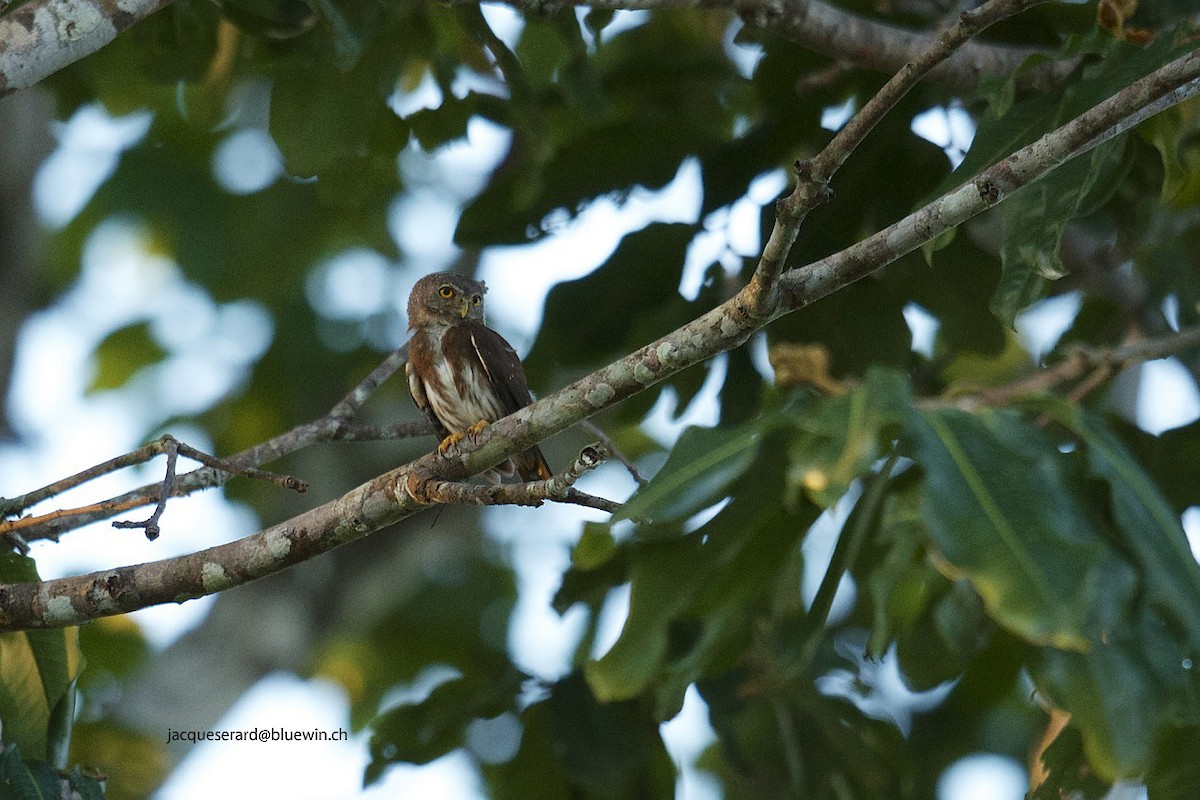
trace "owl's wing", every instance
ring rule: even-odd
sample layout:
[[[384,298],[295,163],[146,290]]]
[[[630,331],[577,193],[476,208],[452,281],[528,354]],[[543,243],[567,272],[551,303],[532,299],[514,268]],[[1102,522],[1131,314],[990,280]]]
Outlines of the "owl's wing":
[[[520,359],[509,344],[502,336],[481,323],[469,322],[456,328],[466,333],[476,358],[484,371],[505,415],[510,414],[530,404],[532,400],[527,381]],[[512,460],[522,480],[528,481],[552,478],[552,473],[540,449],[535,446],[517,456]]]
[[[506,416],[530,404],[532,399],[521,362],[515,351],[501,335],[480,323],[468,322],[457,329],[468,336],[472,352],[485,373]]]

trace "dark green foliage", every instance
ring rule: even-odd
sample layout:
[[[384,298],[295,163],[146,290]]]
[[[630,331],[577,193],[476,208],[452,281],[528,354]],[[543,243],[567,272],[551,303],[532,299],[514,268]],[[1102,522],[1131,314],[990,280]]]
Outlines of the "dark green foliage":
[[[1010,329],[1018,315],[1047,296],[1078,290],[1083,308],[1047,359],[1169,331],[1168,306],[1184,327],[1200,321],[1200,142],[1194,101],[1068,162],[994,211],[828,298],[776,321],[724,360],[724,382],[700,396],[717,360],[691,367],[611,410],[601,422],[652,477],[611,521],[584,523],[552,605],[582,618],[583,633],[561,675],[532,677],[508,645],[519,590],[515,567],[459,508],[425,515],[355,546],[373,559],[386,536],[409,537],[382,587],[328,580],[301,672],[336,681],[349,696],[351,729],[370,732],[368,784],[397,764],[422,764],[464,750],[492,798],[669,798],[678,777],[659,730],[696,690],[716,737],[696,763],[729,798],[929,798],[946,768],[967,755],[992,752],[1024,764],[1041,739],[1050,705],[1071,719],[1040,757],[1051,775],[1034,797],[1101,796],[1116,779],[1144,780],[1153,800],[1196,797],[1200,576],[1179,516],[1200,502],[1200,422],[1152,436],[1112,414],[1104,393],[1055,386],[1016,402],[984,392],[1034,370],[1034,356]],[[698,264],[688,254],[723,228],[757,176],[787,171],[830,141],[821,112],[849,101],[859,109],[888,77],[836,63],[718,9],[623,14],[542,7],[505,31],[488,10],[401,0],[180,0],[47,82],[63,118],[94,101],[115,115],[148,108],[154,119],[77,217],[46,237],[30,293],[47,305],[72,287],[94,231],[107,220],[125,221],[214,306],[248,299],[271,316],[273,342],[224,398],[186,420],[147,413],[147,437],[169,423],[199,425],[225,455],[320,416],[404,337],[403,285],[433,268],[469,269],[494,249],[550,238],[598,197],[622,204],[632,193],[663,188],[686,168],[699,176],[698,219],[647,220],[593,270],[551,288],[526,366],[541,396],[684,325],[729,298],[757,266],[757,254],[728,249]],[[1020,70],[1076,57],[1071,78],[1047,91],[1021,92],[1013,76],[985,76],[970,92],[922,83],[881,122],[831,181],[832,200],[808,215],[786,265],[796,269],[862,240],[1191,47],[1193,33],[1168,27],[1185,2],[1143,2],[1128,26],[1164,26],[1146,46],[1122,42],[1094,24],[1094,5],[1048,3],[989,32],[983,41],[1044,48]],[[150,663],[150,649],[133,624],[95,623],[79,633],[89,664],[81,673],[74,631],[36,631],[0,638],[0,797],[53,797],[61,783],[78,677],[86,754],[102,741],[130,743],[104,769],[166,763],[162,748],[116,728],[104,707]],[[266,522],[284,519],[434,447],[425,439],[403,443],[322,445],[272,466],[310,479],[314,491],[300,500],[243,480],[227,487]],[[352,248],[382,259],[385,302],[361,319],[327,319],[314,309],[316,268]],[[96,343],[89,389],[115,397],[171,355],[147,312]],[[259,191],[236,195],[215,180],[212,159],[239,130],[265,132],[278,149],[280,175]],[[394,234],[388,215],[421,193],[441,193],[459,208],[447,265]],[[976,121],[976,136],[960,166],[910,129],[917,114],[948,105]],[[470,180],[440,182],[429,154],[452,153],[489,127],[503,131],[498,161]],[[829,359],[807,385],[775,385],[762,367],[761,347],[800,346]],[[714,425],[692,425],[665,448],[639,425],[668,388],[676,413],[715,403]],[[418,418],[398,379],[374,396],[359,421],[386,424]],[[596,653],[602,609],[627,590],[630,608],[614,644]],[[920,306],[938,327],[931,353],[917,353],[905,313]],[[9,555],[1,580],[36,580],[30,561]],[[774,224],[774,203],[756,198],[761,242]],[[77,771],[66,780],[86,800],[104,791]],[[888,688],[881,675],[894,667],[918,700]],[[919,9],[886,21],[935,28]],[[512,538],[547,535],[526,516]],[[883,17],[882,5],[839,4]],[[703,271],[695,297],[679,286]],[[828,560],[816,537],[836,539]]]

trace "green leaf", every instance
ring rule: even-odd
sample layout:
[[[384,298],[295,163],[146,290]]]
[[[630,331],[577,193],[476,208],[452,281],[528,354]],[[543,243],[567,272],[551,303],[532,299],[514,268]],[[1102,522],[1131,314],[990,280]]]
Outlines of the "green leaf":
[[[675,539],[635,541],[629,551],[630,609],[618,639],[600,659],[587,665],[584,673],[597,697],[603,701],[629,699],[654,687],[656,716],[663,720],[675,715],[687,685],[734,658],[747,635],[751,604],[779,581],[785,585],[779,590],[794,601],[799,540],[819,511],[809,504],[800,515],[789,515],[779,503],[782,473],[781,452],[777,441],[752,468],[762,479],[746,485],[725,508],[696,531]]]
[[[694,225],[653,223],[624,237],[604,264],[584,277],[555,285],[546,296],[542,327],[525,363],[531,382],[535,386],[547,381],[553,369],[567,367],[587,368],[606,362],[671,330],[656,319],[680,299],[678,289],[688,246],[697,231]],[[641,336],[652,338],[630,342],[630,330],[645,319],[655,320],[654,327],[642,329]]]
[[[581,537],[572,550],[571,557],[572,567],[579,570],[588,571],[596,568],[608,562],[616,552],[616,544],[609,525],[595,522],[586,522]]]
[[[1189,173],[1180,157],[1180,152],[1184,139],[1195,126],[1195,114],[1185,106],[1175,106],[1149,118],[1136,128],[1137,133],[1153,146],[1159,154],[1164,175],[1160,195],[1162,201],[1169,201],[1189,182]]]
[[[680,436],[666,462],[656,475],[630,498],[615,515],[613,519],[622,519],[647,517],[659,523],[681,520],[710,506],[727,495],[731,486],[744,474],[753,461],[763,434],[780,420],[767,418],[733,429],[688,427]]]
[[[1108,615],[1132,592],[1131,577],[1109,554],[1103,529],[1086,508],[1080,476],[1073,473],[1053,444],[1039,431],[1011,411],[986,411],[974,416],[947,408],[911,414],[906,430],[913,444],[913,456],[925,470],[923,514],[943,571],[951,578],[968,577],[996,621],[1030,641],[1081,651],[1090,647],[1091,620]],[[1098,599],[1097,586],[1106,584],[1106,594]]]
[[[139,370],[164,359],[167,353],[151,335],[147,323],[143,322],[118,329],[103,339],[94,351],[95,368],[87,389],[88,393],[120,388]]]
[[[560,800],[571,795],[571,784],[561,762],[562,744],[553,726],[549,701],[542,700],[528,707],[521,714],[522,727],[520,748],[514,758],[502,764],[481,764],[481,772],[487,785],[488,797],[494,800]]]
[[[74,687],[82,667],[77,628],[66,628],[0,633],[0,720],[4,720],[0,736],[5,744],[16,744],[34,760],[63,759],[70,734],[70,711],[73,707]],[[0,582],[35,581],[39,578],[32,560],[12,552],[0,553]]]
[[[638,701],[605,702],[593,695],[588,683],[576,672],[562,679],[551,688],[549,703],[550,715],[564,770],[575,786],[586,791],[588,795],[605,798],[667,797],[671,795],[675,782],[675,770],[660,737],[657,723]]]
[[[1149,800],[1190,800],[1200,796],[1200,726],[1193,725],[1172,727],[1157,742],[1153,766],[1145,780]]]
[[[889,369],[870,368],[861,386],[844,395],[827,397],[796,406],[796,411],[789,415],[798,431],[789,448],[788,495],[793,501],[802,490],[819,506],[827,508],[841,498],[853,482],[870,470],[872,464],[884,454],[903,418],[909,402],[909,389],[905,377]]]
[[[1185,645],[1162,619],[1143,604],[1108,622],[1104,640],[1095,642],[1087,653],[1071,652],[1048,647],[1039,649],[1027,662],[1037,690],[1056,706],[1069,712],[1082,733],[1084,750],[1092,769],[1107,781],[1144,775],[1152,766],[1155,739],[1178,719],[1195,719],[1200,712],[1200,681],[1184,665],[1197,651]]]
[[[22,761],[19,744],[10,744],[0,752],[0,795],[7,800],[55,800],[62,796],[59,773],[48,762],[41,760]]]
[[[1186,631],[1192,647],[1200,654],[1200,567],[1192,551],[1178,515],[1165,500],[1161,491],[1121,441],[1099,418],[1072,404],[1049,401],[1040,405],[1057,421],[1083,438],[1089,471],[1108,485],[1112,517],[1121,533],[1123,548],[1137,567],[1148,602],[1180,631]]]
[[[1126,155],[1126,139],[1122,136],[1102,145],[1060,167],[1041,180],[1021,190],[1003,204],[1005,234],[1001,252],[1001,277],[992,300],[992,311],[1001,322],[1010,327],[1019,312],[1047,294],[1049,283],[1066,275],[1067,271],[1058,254],[1063,231],[1068,222],[1091,213],[1106,202],[1119,187],[1132,162]]]
[[[1125,444],[1145,467],[1175,513],[1181,513],[1190,506],[1200,505],[1200,481],[1195,481],[1194,476],[1200,469],[1200,421],[1165,431],[1158,435],[1149,434],[1132,424],[1119,419],[1112,419],[1109,423]]]
[[[250,32],[274,39],[289,39],[299,36],[312,28],[317,23],[317,15],[308,5],[300,0],[222,0],[221,5],[226,15],[236,24]]]
[[[313,54],[304,52],[279,65],[271,94],[269,130],[284,158],[285,167],[291,175],[302,177],[318,176],[339,162],[356,160],[371,152],[371,144],[377,125],[402,125],[385,105],[384,98],[374,83],[370,64],[344,75]]]

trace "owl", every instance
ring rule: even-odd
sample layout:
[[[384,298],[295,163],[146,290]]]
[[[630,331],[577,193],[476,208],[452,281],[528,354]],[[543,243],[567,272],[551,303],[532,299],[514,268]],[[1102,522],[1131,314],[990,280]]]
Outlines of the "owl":
[[[406,371],[410,392],[416,405],[425,413],[442,439],[439,453],[466,436],[475,436],[486,426],[533,402],[520,359],[506,340],[483,323],[484,283],[450,273],[433,273],[422,278],[414,285],[408,300],[409,327],[412,332]],[[524,482],[550,478],[552,474],[540,449],[534,446],[485,474],[490,481],[499,483],[500,475],[513,475],[514,468]]]

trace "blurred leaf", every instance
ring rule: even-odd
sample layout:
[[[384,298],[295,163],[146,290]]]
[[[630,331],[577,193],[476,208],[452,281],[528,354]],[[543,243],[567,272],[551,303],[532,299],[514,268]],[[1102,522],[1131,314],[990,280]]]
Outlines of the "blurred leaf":
[[[131,676],[151,656],[151,648],[142,633],[138,623],[126,615],[99,618],[80,628],[80,646],[87,660],[88,669],[82,672],[79,686],[86,691],[95,685],[95,681],[101,676],[123,678]]]
[[[452,541],[443,543],[436,536],[421,541],[421,546],[414,548],[412,572],[397,575],[386,608],[376,611],[365,630],[348,631],[331,639],[314,659],[312,672],[335,680],[345,687],[351,703],[351,727],[357,731],[378,715],[380,702],[394,686],[410,684],[430,665],[445,665],[457,671],[465,691],[472,691],[510,670],[506,634],[516,597],[515,577],[509,568],[482,555],[477,537],[458,530]]]
[[[1164,175],[1160,196],[1162,200],[1168,201],[1180,192],[1189,179],[1189,171],[1182,161],[1180,155],[1182,141],[1196,122],[1195,103],[1173,107],[1151,117],[1136,128],[1137,133],[1152,145],[1159,154]]]
[[[79,648],[78,627],[0,633],[0,720],[4,720],[0,736],[5,745],[17,745],[35,761],[64,757],[69,742],[71,714],[75,682],[83,666]],[[0,553],[0,583],[38,581],[38,576],[32,560],[9,551]]]
[[[836,797],[841,794],[863,800],[877,800],[909,796],[905,740],[891,721],[868,718],[851,700],[801,687],[764,697],[745,691],[746,687],[733,676],[696,684],[709,708],[710,720],[720,739],[701,759],[701,767],[722,776],[725,797],[747,800],[764,797]]]
[[[714,669],[727,668],[748,634],[749,605],[778,583],[785,596],[795,597],[792,567],[797,542],[818,511],[807,505],[799,515],[790,515],[780,506],[781,452],[775,441],[750,469],[755,479],[746,481],[730,503],[698,529],[679,538],[638,540],[629,552],[630,608],[619,638],[599,660],[588,664],[584,672],[599,700],[628,699],[648,690],[655,681],[655,716],[665,720],[677,712],[687,685]]]
[[[172,767],[172,760],[167,751],[165,731],[145,732],[135,731],[124,725],[103,719],[95,721],[80,721],[74,727],[71,746],[71,763],[86,765],[105,776],[105,789],[111,800],[139,800],[150,797],[166,779]]]
[[[584,277],[555,285],[546,297],[542,327],[525,363],[533,386],[544,384],[554,368],[573,367],[587,368],[623,354],[632,346],[640,346],[673,329],[659,319],[664,309],[672,307],[679,299],[678,289],[688,245],[697,230],[694,225],[653,223],[640,230],[625,236],[605,263]],[[652,324],[643,327],[639,341],[630,342],[630,329],[647,319]]]
[[[570,795],[572,788],[561,762],[562,743],[553,726],[550,703],[544,700],[532,704],[521,713],[522,728],[520,748],[514,758],[501,764],[482,764],[481,769],[488,791],[488,796],[494,800],[559,800]]]
[[[374,127],[390,112],[365,76],[340,74],[306,53],[281,66],[276,75],[271,95],[270,131],[282,154],[288,173],[302,177],[318,175],[339,161],[356,158],[366,151]]]
[[[1031,800],[1060,800],[1064,797],[1079,797],[1083,800],[1099,800],[1108,795],[1109,784],[1093,775],[1083,750],[1083,740],[1078,728],[1067,724],[1041,754],[1041,759],[1048,773],[1046,779],[1031,792]]]
[[[614,520],[647,517],[658,523],[676,521],[702,510],[725,496],[733,483],[742,477],[753,461],[762,436],[772,427],[781,423],[779,417],[766,417],[734,429],[688,427],[678,438],[667,461],[655,476],[632,496],[614,516]]]
[[[987,645],[994,628],[993,624],[987,616],[979,596],[967,581],[961,580],[946,584],[935,584],[936,597],[924,606],[922,616],[897,637],[897,654],[906,684],[912,691],[926,691],[957,678]]]
[[[1146,787],[1149,800],[1186,800],[1200,796],[1200,729],[1193,725],[1170,728],[1158,741],[1152,769],[1146,777]]]
[[[47,762],[39,760],[22,761],[19,744],[11,743],[0,752],[0,787],[6,800],[43,800],[62,797],[59,773]]]
[[[798,430],[789,449],[791,461],[788,473],[789,495],[793,500],[802,491],[820,507],[828,508],[842,497],[853,481],[863,476],[875,461],[884,455],[907,410],[909,388],[904,377],[887,369],[871,368],[861,386],[844,395],[820,398],[797,406],[797,411],[789,416]]]
[[[584,571],[592,570],[608,562],[616,552],[616,544],[609,525],[593,522],[585,522],[581,538],[572,549],[571,556],[571,563],[573,568]]]
[[[426,764],[463,745],[467,725],[475,719],[494,717],[512,708],[524,676],[517,672],[511,671],[503,676],[463,677],[450,680],[435,688],[425,700],[413,705],[402,705],[382,713],[371,723],[370,758],[364,778],[365,785],[370,785],[380,778],[387,766],[397,763]]]
[[[1112,419],[1110,423],[1125,445],[1136,455],[1174,511],[1179,514],[1189,507],[1200,504],[1200,483],[1192,478],[1200,468],[1200,421],[1166,431],[1156,436],[1143,431],[1132,424],[1119,419]]]
[[[548,703],[555,738],[562,753],[562,764],[573,785],[586,797],[613,798],[665,797],[670,795],[675,785],[675,770],[660,737],[657,720],[649,716],[638,701],[604,702],[595,697],[581,674],[575,672],[560,680],[551,688]]]
[[[832,374],[837,377],[863,375],[870,365],[906,368],[912,359],[912,335],[902,312],[907,300],[872,277],[853,284],[798,313],[788,315],[770,324],[766,330],[770,342],[784,341],[803,344],[820,343],[826,346],[832,355]],[[860,313],[863,308],[872,309],[870,314]]]
[[[174,3],[161,14],[154,14],[131,29],[128,34],[137,40],[144,54],[142,66],[149,78],[166,83],[181,81],[192,83],[200,81],[209,69],[217,51],[218,43],[217,31],[220,13],[216,4],[195,0],[184,0]]]
[[[992,303],[992,311],[1001,322],[1012,328],[1016,314],[1047,294],[1048,282],[1061,278],[1068,273],[1058,254],[1064,227],[1068,222],[1091,213],[1104,204],[1120,186],[1132,161],[1126,156],[1126,139],[1118,137],[1063,165],[1041,180],[1019,191],[1004,203],[1005,235],[1001,253],[1002,273]]]
[[[1084,653],[1041,647],[1030,660],[1030,672],[1040,692],[1058,707],[1070,713],[1083,736],[1083,747],[1092,769],[1106,781],[1143,775],[1152,767],[1155,740],[1178,719],[1195,719],[1200,712],[1200,684],[1183,663],[1194,656],[1197,649],[1183,645],[1165,622],[1143,605],[1130,609],[1127,614],[1110,620],[1104,639],[1094,641],[1090,650]]]
[[[1191,647],[1200,656],[1200,567],[1192,551],[1178,515],[1168,504],[1159,489],[1115,434],[1099,419],[1078,407],[1061,401],[1041,404],[1054,419],[1080,436],[1083,440],[1089,470],[1108,485],[1112,518],[1120,532],[1124,551],[1137,567],[1148,603],[1160,612],[1177,631],[1187,632]]]
[[[1083,481],[1046,437],[1011,411],[1000,410],[971,415],[946,408],[911,414],[906,430],[913,444],[913,456],[926,472],[923,512],[929,532],[940,556],[939,568],[951,578],[968,577],[981,596],[991,615],[1001,624],[1034,642],[1075,650],[1088,649],[1090,620],[1115,617],[1133,590],[1131,575],[1107,552],[1106,535],[1082,499]],[[1097,585],[1106,585],[1105,595],[1097,596]]]
[[[167,354],[150,333],[148,323],[142,322],[118,329],[104,338],[96,348],[94,356],[96,365],[87,389],[88,393],[120,388],[141,368],[162,361]]]
[[[222,7],[227,16],[241,27],[252,33],[272,39],[288,39],[296,37],[310,30],[319,21],[315,11],[306,3],[301,0],[222,0]]]

